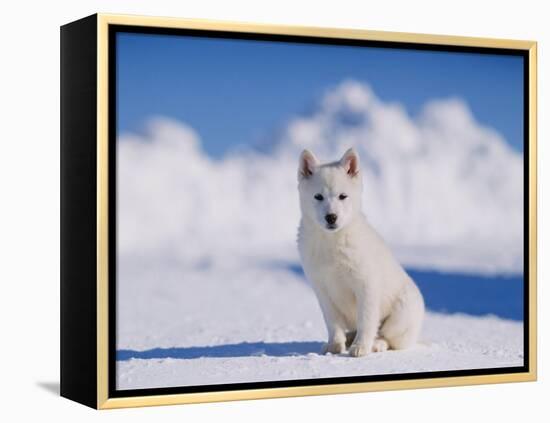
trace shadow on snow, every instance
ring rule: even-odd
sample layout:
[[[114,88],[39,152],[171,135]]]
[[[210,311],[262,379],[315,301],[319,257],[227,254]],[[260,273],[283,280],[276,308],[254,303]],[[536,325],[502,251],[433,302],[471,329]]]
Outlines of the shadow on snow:
[[[260,342],[250,343],[246,342],[235,344],[231,344],[212,346],[190,347],[158,348],[143,351],[129,350],[117,350],[116,355],[116,361],[124,361],[132,359],[164,359],[169,358],[178,359],[215,358],[243,357],[256,356],[267,356],[278,357],[304,355],[311,353],[321,353],[323,342],[292,342],[272,343]]]

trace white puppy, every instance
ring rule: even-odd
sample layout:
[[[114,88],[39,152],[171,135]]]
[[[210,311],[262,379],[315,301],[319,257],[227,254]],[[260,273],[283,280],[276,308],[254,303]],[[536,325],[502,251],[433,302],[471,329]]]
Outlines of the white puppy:
[[[424,302],[419,289],[397,261],[376,231],[370,226],[361,210],[362,179],[358,155],[350,148],[339,161],[321,165],[313,154],[306,149],[301,155],[298,174],[300,203],[302,215],[298,236],[298,245],[305,274],[314,287],[328,329],[328,341],[323,352],[342,353],[349,347],[349,354],[356,357],[388,349],[402,349],[414,345],[418,339],[424,315]]]

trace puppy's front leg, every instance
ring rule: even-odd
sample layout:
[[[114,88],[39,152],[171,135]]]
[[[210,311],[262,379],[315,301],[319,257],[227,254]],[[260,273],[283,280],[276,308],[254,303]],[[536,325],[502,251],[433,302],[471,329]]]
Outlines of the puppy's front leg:
[[[327,344],[323,348],[323,354],[331,353],[334,354],[340,354],[346,351],[346,337],[344,329],[339,325],[331,322],[327,324],[327,328],[329,333],[329,339]]]
[[[357,334],[349,350],[350,356],[357,357],[364,356],[372,351],[374,341],[378,330],[380,314],[379,307],[379,302],[376,293],[366,287],[362,286],[356,293],[357,303]]]
[[[328,332],[328,343],[324,345],[322,353],[325,354],[327,353],[338,354],[345,352],[346,348],[346,336],[342,319],[339,313],[328,296],[323,289],[317,289],[316,292]]]

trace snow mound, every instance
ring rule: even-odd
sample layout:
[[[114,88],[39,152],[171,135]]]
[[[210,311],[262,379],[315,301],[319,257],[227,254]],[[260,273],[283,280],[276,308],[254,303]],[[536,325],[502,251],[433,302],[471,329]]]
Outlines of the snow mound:
[[[237,150],[219,160],[212,159],[202,151],[199,135],[185,123],[159,118],[152,119],[145,134],[123,134],[118,141],[119,214],[118,235],[119,255],[185,262],[191,266],[220,261],[281,260],[296,261],[295,234],[299,218],[296,184],[297,159],[303,147],[311,149],[323,160],[336,160],[348,147],[355,146],[361,157],[365,189],[364,208],[367,216],[395,251],[403,264],[409,267],[479,273],[521,273],[523,269],[523,161],[521,153],[513,150],[499,134],[477,122],[466,104],[458,98],[435,100],[427,103],[418,117],[412,118],[400,104],[382,102],[367,84],[349,80],[328,91],[311,114],[288,120],[269,151]]]

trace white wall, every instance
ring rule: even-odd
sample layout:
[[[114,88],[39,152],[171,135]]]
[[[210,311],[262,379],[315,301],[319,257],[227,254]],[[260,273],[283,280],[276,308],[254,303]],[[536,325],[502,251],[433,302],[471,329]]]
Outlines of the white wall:
[[[452,2],[422,0],[391,2],[374,2],[343,0],[335,2],[300,2],[293,0],[258,2],[241,0],[221,1],[208,0],[180,1],[78,1],[32,2],[20,0],[2,4],[0,87],[2,137],[0,147],[2,265],[0,279],[3,290],[0,296],[1,330],[0,366],[2,401],[0,415],[15,414],[10,421],[18,421],[24,417],[73,418],[83,421],[98,419],[147,419],[219,421],[233,419],[272,421],[294,420],[375,421],[422,418],[426,421],[462,422],[469,418],[479,421],[541,421],[548,412],[546,392],[550,387],[548,366],[544,356],[548,356],[548,282],[550,269],[548,262],[548,225],[542,220],[539,225],[539,284],[540,370],[538,383],[454,388],[271,400],[126,410],[96,413],[57,397],[46,388],[58,381],[59,227],[59,25],[98,11],[107,12],[205,18],[285,24],[363,28],[367,29],[527,39],[539,40],[539,143],[540,187],[549,179],[548,120],[550,93],[544,76],[550,73],[549,55],[546,49],[550,41],[550,34],[543,2],[530,0],[517,1],[510,5],[495,1],[464,0]],[[549,213],[548,196],[540,196],[539,217]]]

